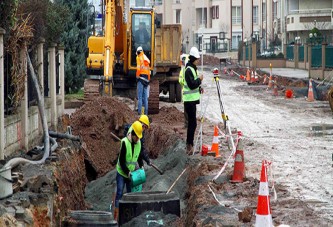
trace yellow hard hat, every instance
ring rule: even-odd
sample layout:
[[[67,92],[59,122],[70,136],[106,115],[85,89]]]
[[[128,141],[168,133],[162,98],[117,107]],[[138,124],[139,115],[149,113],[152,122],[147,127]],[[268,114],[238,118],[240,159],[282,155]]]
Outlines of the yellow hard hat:
[[[143,130],[142,125],[139,121],[135,121],[132,125],[132,127],[135,133],[138,137],[139,138],[141,139],[142,137],[142,132]]]
[[[149,119],[147,115],[141,115],[139,119],[140,122],[143,123],[149,127],[150,126],[150,122]]]

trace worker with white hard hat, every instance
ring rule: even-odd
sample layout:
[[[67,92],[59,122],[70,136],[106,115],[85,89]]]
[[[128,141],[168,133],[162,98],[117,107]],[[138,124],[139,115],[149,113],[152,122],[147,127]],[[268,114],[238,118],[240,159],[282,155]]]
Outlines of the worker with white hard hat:
[[[180,57],[181,65],[181,69],[179,75],[179,81],[178,79],[180,86],[181,84],[182,93],[183,91],[185,76],[185,67],[188,61],[189,57],[189,55],[187,54],[181,54]],[[188,117],[186,112],[184,109],[184,116],[185,120],[184,124],[184,128],[187,128],[188,124]]]
[[[185,72],[185,77],[183,91],[184,111],[186,111],[188,118],[187,137],[186,141],[187,147],[187,153],[190,154],[193,152],[193,148],[194,134],[197,126],[196,113],[196,105],[200,103],[200,96],[203,91],[200,86],[203,79],[203,75],[198,76],[197,65],[199,61],[200,55],[198,50],[195,46],[190,49],[188,64],[187,62]]]

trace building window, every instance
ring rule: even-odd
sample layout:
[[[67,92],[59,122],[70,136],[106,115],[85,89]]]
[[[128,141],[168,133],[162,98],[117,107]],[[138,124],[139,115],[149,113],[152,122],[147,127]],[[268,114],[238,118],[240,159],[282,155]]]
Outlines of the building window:
[[[180,24],[181,23],[180,18],[181,20],[181,10],[177,9],[176,12],[176,23]]]
[[[240,25],[241,23],[242,18],[241,11],[241,7],[239,6],[236,6],[232,7],[232,24],[235,25]]]
[[[254,24],[258,24],[258,6],[254,6],[253,9],[253,22]]]
[[[266,7],[266,3],[262,3],[262,16],[263,20],[261,21],[265,22],[266,20],[266,14],[267,8]]]
[[[219,19],[219,6],[218,5],[214,7],[216,7],[216,19]]]
[[[212,19],[219,19],[219,6],[212,6],[211,10],[212,14]]]
[[[276,19],[277,17],[277,2],[273,2],[273,18]]]
[[[212,13],[212,19],[216,19],[216,9],[214,5],[211,9]]]

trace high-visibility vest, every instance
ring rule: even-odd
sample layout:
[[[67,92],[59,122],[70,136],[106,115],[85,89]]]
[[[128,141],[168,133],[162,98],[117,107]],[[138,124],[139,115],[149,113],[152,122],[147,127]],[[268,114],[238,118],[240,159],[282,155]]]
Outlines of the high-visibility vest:
[[[184,86],[185,74],[185,67],[182,67],[180,72],[179,75],[179,80],[178,80],[180,85],[183,87]]]
[[[126,147],[126,164],[127,168],[131,171],[134,171],[135,169],[135,165],[138,159],[141,149],[141,141],[139,140],[134,146],[134,152],[132,156],[132,145],[128,138],[126,137],[121,140],[121,144],[124,144],[122,143],[124,140]],[[124,172],[121,167],[119,162],[119,158],[118,156],[117,168],[117,172],[121,175],[126,178],[128,178],[128,177]]]
[[[183,100],[184,102],[191,101],[195,101],[200,100],[200,94],[199,87],[194,89],[193,90],[189,88],[185,79],[184,79],[183,96]],[[198,78],[197,73],[194,69],[194,68],[189,66],[185,69],[185,73],[188,68],[190,69],[195,81]]]
[[[147,81],[148,83],[150,80],[150,66],[149,68],[150,61],[146,55],[142,52],[136,57],[137,65],[136,77]],[[140,75],[147,75],[146,77]]]

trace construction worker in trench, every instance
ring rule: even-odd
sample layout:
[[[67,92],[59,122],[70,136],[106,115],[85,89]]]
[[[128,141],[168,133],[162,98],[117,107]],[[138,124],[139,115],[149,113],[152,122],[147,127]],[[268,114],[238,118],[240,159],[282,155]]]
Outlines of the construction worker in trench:
[[[126,186],[127,193],[131,192],[131,172],[135,170],[136,163],[138,163],[140,169],[143,167],[143,156],[141,150],[142,149],[140,140],[142,137],[143,128],[141,123],[139,121],[135,121],[131,126],[133,130],[125,137],[121,141],[120,153],[118,158],[117,167],[116,165],[117,172],[116,181],[117,185],[117,189],[115,201],[114,220],[118,221],[119,209],[119,201],[122,197],[125,184]]]
[[[141,143],[141,151],[143,156],[143,160],[147,163],[147,165],[151,166],[151,164],[152,164],[148,154],[149,153],[146,148],[145,145],[145,131],[150,127],[150,123],[149,118],[148,116],[143,114],[143,115],[140,116],[138,120],[142,125],[143,129],[142,138],[140,139]],[[133,129],[133,127],[128,125],[125,126],[125,131],[124,136],[127,136]]]
[[[150,73],[151,75],[149,64],[150,66],[150,61],[146,55],[144,53],[143,49],[140,45],[137,49],[137,55],[136,59],[137,65],[136,75],[137,83],[137,89],[138,109],[138,115],[144,114],[147,115],[148,113],[148,87],[150,80]],[[144,111],[142,111],[142,106],[144,107]]]
[[[200,85],[203,79],[203,75],[198,76],[197,65],[199,61],[200,55],[198,50],[195,46],[190,49],[188,64],[187,62],[185,72],[185,77],[183,91],[184,111],[186,111],[188,118],[188,123],[187,134],[186,145],[187,153],[190,154],[193,152],[193,144],[195,131],[197,126],[196,111],[196,105],[200,103],[200,95],[204,92]]]
[[[185,78],[185,67],[188,61],[188,57],[190,57],[186,54],[182,54],[180,57],[181,63],[181,70],[179,74],[179,81],[178,79],[180,86],[181,84],[182,92],[183,93],[184,82]],[[187,128],[188,126],[188,116],[184,108],[184,117],[185,121],[184,124],[184,128]]]

